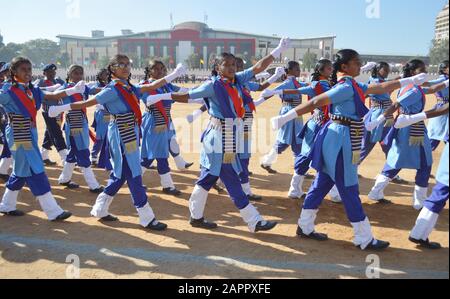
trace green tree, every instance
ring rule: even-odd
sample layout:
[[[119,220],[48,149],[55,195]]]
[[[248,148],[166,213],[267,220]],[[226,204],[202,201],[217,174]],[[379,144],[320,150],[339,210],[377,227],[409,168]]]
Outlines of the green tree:
[[[3,37],[0,33],[0,48],[3,47],[4,47],[3,38]]]
[[[317,60],[317,55],[313,53],[309,52],[307,52],[303,57],[303,66],[304,70],[309,70],[313,68]]]
[[[70,58],[68,53],[66,52],[64,52],[58,57],[57,62],[59,62],[60,65],[65,68],[69,67],[70,63]]]
[[[440,41],[433,40],[429,55],[430,57],[430,62],[432,65],[436,65],[440,63],[445,60],[449,60],[449,40],[448,38]]]
[[[32,60],[34,64],[45,64],[55,62],[56,58],[59,57],[60,52],[60,48],[57,43],[47,39],[34,39],[36,40],[31,40],[23,44],[22,54]]]
[[[23,44],[9,43],[5,46],[4,47],[0,47],[0,61],[10,61],[15,57],[21,55],[23,55],[22,51],[23,49]]]
[[[200,58],[199,54],[195,53],[194,53],[190,55],[186,61],[187,65],[192,69],[196,69],[200,68]]]

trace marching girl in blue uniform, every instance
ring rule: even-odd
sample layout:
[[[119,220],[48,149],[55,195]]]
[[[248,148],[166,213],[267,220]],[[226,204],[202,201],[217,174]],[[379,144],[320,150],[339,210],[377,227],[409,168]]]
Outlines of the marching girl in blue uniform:
[[[49,158],[49,153],[54,145],[61,159],[62,163],[64,163],[67,153],[67,149],[66,142],[62,134],[61,125],[62,116],[57,118],[48,118],[48,108],[52,105],[58,105],[58,102],[43,102],[42,104],[42,113],[45,122],[46,128],[41,150],[41,154],[45,165],[49,166],[56,165],[56,162],[51,161]],[[62,86],[65,82],[59,78],[56,78],[56,72],[57,68],[55,64],[48,64],[43,69],[44,79],[40,79],[36,84],[39,88],[46,88],[54,86],[58,84]]]
[[[0,104],[0,116],[1,128],[0,136],[1,134],[0,145],[0,179],[7,183],[9,176],[9,170],[12,165],[13,159],[7,143],[6,134],[6,127],[8,120],[7,114],[5,109]],[[10,85],[10,64],[2,62],[0,65],[0,90],[5,89]]]
[[[68,212],[63,211],[56,202],[51,192],[50,184],[45,172],[44,166],[37,142],[38,140],[36,124],[37,112],[40,108],[43,100],[51,100],[56,101],[62,98],[79,92],[79,86],[51,93],[45,93],[31,84],[32,74],[32,64],[27,58],[17,57],[12,60],[10,67],[12,82],[0,92],[0,103],[7,112],[9,121],[6,130],[6,138],[14,160],[13,171],[7,183],[0,207],[0,213],[12,216],[21,216],[25,214],[16,208],[19,191],[27,184],[34,196],[36,196],[42,208],[49,220],[64,220],[72,215]]]
[[[135,86],[130,83],[131,73],[131,63],[127,56],[119,54],[112,58],[108,66],[109,79],[110,83],[100,92],[88,101],[82,101],[61,106],[55,106],[50,109],[50,115],[57,115],[62,112],[74,110],[80,110],[100,104],[112,115],[112,120],[109,125],[107,134],[110,159],[113,169],[107,186],[97,198],[96,202],[91,211],[91,215],[103,221],[115,221],[119,220],[108,212],[113,199],[126,181],[134,204],[138,212],[140,225],[151,230],[165,230],[168,226],[157,221],[154,213],[148,202],[148,198],[142,180],[141,158],[139,149],[140,137],[140,126],[143,121],[138,99],[142,93],[150,92],[169,83],[186,71],[183,67],[178,67],[175,72],[162,79],[147,85]]]
[[[289,121],[323,106],[330,105],[330,121],[322,127],[316,138],[312,151],[312,167],[316,169],[318,173],[305,199],[298,223],[297,235],[321,241],[329,239],[326,235],[315,232],[315,221],[321,202],[330,189],[336,184],[344,205],[348,218],[354,229],[354,244],[362,249],[383,249],[389,246],[388,242],[376,240],[373,236],[370,223],[364,212],[359,195],[358,176],[357,170],[360,158],[364,126],[363,117],[369,112],[364,103],[366,94],[382,94],[412,83],[422,83],[426,80],[426,76],[413,77],[401,80],[369,85],[355,82],[354,78],[360,75],[361,64],[359,55],[355,50],[340,50],[335,57],[333,81],[337,83],[332,89],[316,97],[286,114],[272,119],[272,124],[275,130]]]
[[[95,141],[93,147],[91,151],[91,158],[93,165],[98,165],[98,156],[102,149],[103,144],[107,137],[107,133],[108,127],[110,120],[110,115],[101,104],[97,104],[92,125],[91,126],[95,131]],[[107,84],[108,77],[108,73],[107,69],[101,69],[97,74],[96,82],[89,88],[99,89],[103,89]]]
[[[219,69],[219,75],[201,86],[192,90],[188,93],[176,93],[150,96],[148,101],[153,102],[165,99],[171,99],[181,102],[190,102],[194,99],[203,98],[208,107],[208,112],[211,117],[210,122],[201,139],[203,146],[201,156],[201,173],[190,199],[191,226],[209,229],[217,228],[217,224],[209,222],[204,218],[204,211],[209,191],[220,177],[236,207],[240,210],[241,216],[248,226],[251,232],[266,231],[275,227],[276,222],[266,222],[249,200],[242,188],[239,175],[242,169],[238,153],[242,152],[244,132],[243,120],[245,116],[245,106],[249,98],[243,96],[243,86],[249,82],[255,75],[264,71],[282,51],[288,49],[290,43],[289,39],[282,39],[279,46],[269,55],[261,60],[253,67],[242,72],[236,73],[236,60],[233,54],[223,53],[218,61]]]
[[[449,118],[448,114],[435,118],[431,119],[428,123],[428,129],[429,133],[428,135],[431,141],[432,149],[434,151],[442,141],[446,143],[446,137],[449,133]],[[437,79],[426,83],[424,86],[430,86],[441,83],[449,79],[449,61],[447,60],[440,64],[439,69],[440,77]],[[446,88],[436,93],[437,103],[436,108],[440,107],[448,103],[449,103],[449,88]]]
[[[441,249],[440,243],[430,242],[429,237],[437,222],[440,213],[445,206],[449,198],[449,150],[448,137],[447,135],[446,146],[442,154],[436,177],[437,183],[433,190],[432,194],[424,203],[424,207],[421,211],[417,219],[415,226],[410,234],[409,240],[421,247],[431,249]],[[417,114],[409,115],[402,114],[396,119],[395,127],[399,129],[404,128],[423,121],[427,119],[433,119],[449,113],[449,104],[447,103],[441,106],[437,107],[432,110]]]
[[[370,200],[379,201],[388,201],[384,199],[384,190],[392,179],[404,168],[417,170],[413,200],[413,207],[418,210],[422,209],[424,200],[427,198],[428,184],[431,172],[432,162],[432,157],[431,144],[427,134],[427,130],[424,121],[401,129],[392,128],[385,141],[389,148],[386,164],[381,174],[378,176],[374,186],[368,196]],[[422,112],[425,106],[426,98],[426,94],[432,94],[448,87],[448,80],[428,88],[422,88],[417,84],[413,84],[406,86],[402,86],[396,102],[375,120],[365,125],[370,132],[379,125],[384,123],[389,115],[400,109],[400,114],[404,114],[408,115]],[[407,79],[413,76],[421,74],[425,76],[426,67],[423,61],[419,60],[412,60],[405,65],[403,77]]]
[[[165,194],[176,196],[182,195],[180,191],[176,189],[171,176],[168,159],[172,150],[175,137],[175,132],[173,129],[173,122],[171,116],[171,108],[174,101],[170,100],[164,100],[147,107],[142,119],[142,140],[141,153],[143,172],[150,167],[155,159],[157,162],[157,170],[160,177],[161,185]],[[150,62],[145,71],[146,75],[145,81],[140,84],[148,84],[162,78],[166,75],[166,68],[163,62],[155,60]],[[154,91],[149,94],[159,94],[173,92],[179,92],[181,88],[170,83]],[[140,99],[145,103],[149,93],[143,93]]]
[[[59,184],[70,189],[74,189],[80,187],[72,181],[73,172],[77,164],[81,169],[82,173],[91,193],[99,194],[103,191],[103,187],[99,184],[91,167],[90,153],[89,144],[90,134],[86,110],[76,110],[66,113],[64,128],[66,139],[67,147],[69,151],[64,164],[62,172],[58,180]],[[62,88],[69,88],[74,86],[83,80],[84,75],[84,71],[82,67],[78,65],[73,65],[69,67],[67,81]],[[85,86],[85,90],[81,93],[66,97],[62,101],[63,105],[73,103],[85,101],[88,99],[89,95],[95,93],[96,91]]]
[[[300,156],[302,139],[298,136],[303,127],[303,121],[301,117],[288,123],[279,130],[276,143],[269,153],[261,159],[261,167],[272,174],[277,172],[271,168],[277,157],[277,156],[281,154],[290,146],[294,155],[294,160]],[[290,61],[286,70],[287,78],[282,84],[278,86],[275,90],[289,90],[298,89],[302,87],[306,87],[307,83],[300,83],[297,79],[300,75],[301,72],[299,63],[295,61]],[[299,94],[289,94],[281,96],[283,104],[283,106],[280,111],[280,115],[284,115],[302,103],[302,96]],[[296,198],[300,198],[302,194],[292,193],[289,197]],[[298,177],[294,175],[293,179],[298,181]],[[297,181],[293,183],[297,186]]]
[[[310,155],[316,137],[321,127],[329,121],[329,107],[325,106],[315,110],[311,119],[305,125],[302,130],[298,135],[302,140],[302,146],[300,155],[295,158],[295,173],[291,185],[288,196],[295,199],[302,198],[307,195],[303,191],[303,182],[310,167],[311,161]],[[333,64],[330,60],[322,59],[316,64],[314,73],[312,74],[311,85],[297,89],[291,90],[276,90],[274,91],[268,90],[261,95],[264,97],[272,96],[277,94],[280,95],[295,94],[306,95],[311,99],[331,89],[332,85],[330,79],[333,72]],[[341,199],[335,185],[330,191],[330,197],[333,202],[340,203]]]

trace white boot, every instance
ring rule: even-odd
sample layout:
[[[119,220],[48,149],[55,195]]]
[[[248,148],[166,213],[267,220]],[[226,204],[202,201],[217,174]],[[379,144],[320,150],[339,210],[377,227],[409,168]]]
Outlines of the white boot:
[[[415,227],[411,230],[410,237],[416,240],[421,240],[426,241],[433,230],[437,222],[439,215],[431,211],[426,208],[423,208],[420,213],[416,221]]]
[[[290,198],[297,199],[301,199],[301,198],[304,194],[303,190],[302,189],[305,176],[297,175],[299,174],[294,174],[291,181],[291,185],[288,196]]]
[[[82,167],[81,169],[86,182],[90,190],[95,190],[99,188],[100,188],[100,184],[99,184],[91,167],[85,168]]]
[[[369,200],[378,201],[384,199],[384,190],[388,185],[391,180],[391,179],[381,174],[380,173],[377,177],[375,184],[372,189],[368,195]]]
[[[416,185],[414,190],[413,201],[413,205],[414,209],[419,210],[423,208],[423,204],[426,199],[428,198],[427,195],[428,188],[421,187]]]
[[[93,216],[97,218],[103,218],[108,216],[109,214],[109,208],[113,200],[113,197],[106,194],[106,193],[103,193],[99,194],[93,207],[90,213]]]
[[[191,217],[192,219],[197,220],[202,219],[204,216],[204,211],[206,204],[208,195],[208,191],[207,191],[200,186],[196,185],[191,196],[189,200],[189,206]]]
[[[315,220],[317,216],[318,210],[306,209],[302,209],[302,211],[300,217],[298,221],[298,225],[302,230],[302,231],[305,235],[309,235],[314,232],[315,232]]]
[[[43,161],[48,160],[49,160],[49,151],[46,149],[45,148],[41,148],[41,152],[40,150],[42,158]]]
[[[63,184],[71,182],[72,176],[76,165],[75,163],[71,163],[65,162],[63,168],[63,170],[58,180],[59,184]]]
[[[20,191],[13,191],[7,188],[6,188],[3,196],[2,201],[0,204],[0,212],[8,213],[16,210],[17,200],[19,192]]]
[[[146,227],[156,218],[154,213],[148,202],[147,203],[144,207],[140,208],[137,209],[137,210],[139,217],[139,221],[141,226]]]
[[[64,149],[58,152],[58,153],[60,157],[62,164],[64,165],[65,162],[68,154],[68,150],[66,149]]]
[[[273,148],[272,148],[270,152],[262,158],[261,163],[262,165],[267,167],[268,166],[272,166],[275,162],[277,158],[278,154],[277,150]]]
[[[240,209],[240,214],[243,219],[247,224],[250,231],[250,232],[254,233],[256,231],[256,227],[259,222],[262,222],[262,225],[265,225],[265,222],[263,218],[252,204],[248,204],[248,206],[241,210]]]
[[[3,144],[0,144],[0,154],[3,152],[4,146]]]
[[[252,194],[250,183],[249,182],[245,184],[241,184],[242,188],[244,192],[247,196],[251,196]]]
[[[342,199],[336,186],[335,184],[329,192],[329,195],[331,199],[332,202],[337,203],[342,203]]]
[[[161,185],[163,188],[164,189],[169,188],[173,190],[174,188],[175,190],[175,186],[172,179],[170,172],[167,173],[163,175],[160,175],[160,179]]]
[[[42,209],[45,213],[50,221],[55,219],[65,211],[57,204],[57,203],[51,192],[49,192],[45,194],[37,197],[38,200]]]
[[[175,162],[176,166],[178,170],[184,170],[186,169],[186,165],[187,163],[181,155],[180,153],[178,156],[174,157],[173,158]]]
[[[11,167],[13,160],[12,158],[2,158],[0,162],[0,174],[8,174],[9,168]]]
[[[366,249],[366,247],[374,241],[374,238],[372,232],[370,223],[368,218],[366,217],[364,221],[350,224],[353,226],[354,232],[354,238],[353,242],[355,246],[359,246],[362,250]]]

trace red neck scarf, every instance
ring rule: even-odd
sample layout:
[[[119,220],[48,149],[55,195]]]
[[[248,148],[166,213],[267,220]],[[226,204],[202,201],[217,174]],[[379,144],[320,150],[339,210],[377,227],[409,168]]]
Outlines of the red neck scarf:
[[[142,122],[142,113],[140,109],[139,102],[136,96],[132,90],[130,86],[127,85],[120,81],[116,81],[115,86],[118,91],[119,91],[126,103],[130,108],[135,115],[135,117],[139,126],[141,126]]]
[[[167,126],[169,125],[169,119],[165,109],[162,101],[160,101],[157,103],[153,105],[156,107],[163,117]],[[158,91],[157,90],[153,90],[148,93],[151,95],[157,95],[158,93]],[[148,84],[154,81],[150,80],[146,80],[148,81],[144,81],[143,84]]]
[[[238,91],[236,87],[232,86],[232,82],[228,80],[222,78],[221,80],[228,94],[231,98],[237,115],[239,118],[243,118],[245,115],[245,110],[242,98],[240,96]]]
[[[11,90],[17,97],[28,112],[31,118],[34,123],[36,122],[37,111],[35,99],[34,99],[32,91],[27,87],[25,87],[25,91],[15,86],[11,86]]]

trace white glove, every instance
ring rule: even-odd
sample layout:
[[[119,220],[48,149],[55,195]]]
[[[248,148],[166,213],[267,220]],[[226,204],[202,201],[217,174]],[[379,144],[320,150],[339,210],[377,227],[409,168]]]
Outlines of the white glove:
[[[161,101],[162,100],[168,100],[172,99],[172,94],[170,93],[165,93],[163,94],[151,95],[147,97],[146,102],[146,104],[148,107]]]
[[[91,82],[87,84],[88,89],[89,88],[93,88],[96,84],[96,82]]]
[[[186,68],[180,63],[181,64],[178,64],[175,70],[170,74],[165,77],[164,78],[167,83],[169,83],[176,79],[177,78],[186,74],[187,72]]]
[[[292,120],[296,119],[298,116],[298,115],[295,109],[293,109],[284,115],[275,117],[271,119],[272,129],[274,130],[278,130],[282,127],[287,123]]]
[[[427,116],[425,112],[422,112],[422,113],[411,115],[405,115],[403,114],[398,117],[394,126],[395,128],[399,129],[407,127],[415,123],[417,123],[426,119],[427,119]]]
[[[371,132],[375,129],[386,120],[385,116],[382,114],[375,120],[366,124],[366,127],[367,131]]]
[[[260,97],[258,100],[254,101],[255,107],[257,107],[266,101],[267,100],[263,97]]]
[[[401,85],[402,88],[411,84],[416,85],[421,85],[427,81],[428,74],[422,73],[412,77],[406,78],[399,80]]]
[[[192,123],[202,115],[203,111],[199,109],[198,109],[193,112],[193,113],[188,115],[187,118],[188,123]]]
[[[49,109],[48,113],[49,117],[54,118],[58,117],[61,113],[72,110],[71,108],[71,104],[65,104],[67,105],[51,106],[50,105]]]
[[[263,73],[260,73],[256,75],[255,76],[255,77],[257,80],[266,79],[270,77],[271,76],[270,73],[266,72],[261,72]]]
[[[45,90],[49,92],[53,92],[59,89],[62,85],[60,84],[56,84],[52,86],[50,86],[45,88]]]
[[[196,99],[190,99],[188,100],[188,104],[197,104],[204,105],[205,103],[203,98],[200,98]]]
[[[271,84],[275,83],[276,81],[284,75],[285,75],[285,69],[282,67],[277,67],[275,72],[273,76],[268,79],[267,81]]]
[[[368,62],[367,64],[362,67],[361,66],[361,71],[363,72],[367,72],[372,70],[377,64],[376,62]]]
[[[445,80],[447,81],[444,81],[446,88],[450,87],[449,86],[449,79]]]
[[[97,111],[104,110],[105,110],[105,107],[103,105],[99,104],[96,105],[96,109]]]
[[[85,92],[86,85],[85,87],[85,81],[79,81],[75,86],[71,88],[65,89],[67,96],[71,96],[75,94],[81,94]]]
[[[266,89],[261,93],[261,97],[267,98],[271,97],[275,95],[281,95],[283,94],[283,90],[274,90]]]
[[[280,41],[279,45],[271,52],[271,55],[276,59],[278,59],[282,53],[283,52],[290,48],[291,42],[290,38],[282,38]]]

